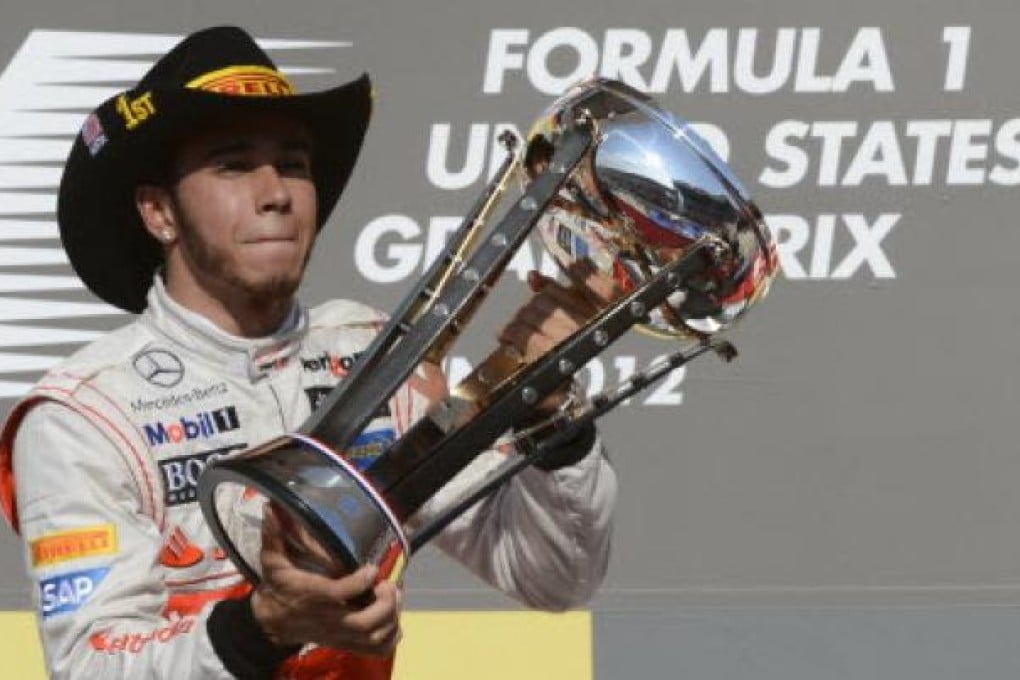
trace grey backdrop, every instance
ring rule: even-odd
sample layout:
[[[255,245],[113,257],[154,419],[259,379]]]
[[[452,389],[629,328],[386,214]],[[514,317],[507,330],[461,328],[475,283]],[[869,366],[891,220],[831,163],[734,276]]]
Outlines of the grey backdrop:
[[[1015,36],[1020,10],[1008,1],[903,0],[846,2],[719,0],[602,2],[424,3],[63,2],[5,3],[0,47],[0,117],[0,377],[4,410],[49,361],[74,349],[74,335],[18,334],[13,326],[102,331],[127,320],[93,308],[44,306],[41,301],[92,302],[65,282],[39,283],[26,293],[26,276],[64,276],[46,207],[60,162],[18,109],[43,109],[51,94],[27,107],[21,98],[27,86],[63,80],[52,64],[16,60],[32,31],[62,30],[175,35],[220,22],[240,23],[261,38],[350,42],[274,53],[283,63],[336,70],[294,76],[301,89],[314,89],[369,69],[377,87],[377,109],[359,167],[316,252],[303,296],[308,303],[348,295],[390,310],[415,276],[400,275],[391,245],[424,244],[430,219],[459,216],[483,187],[483,177],[454,190],[437,186],[427,158],[448,125],[450,147],[437,155],[449,175],[464,166],[471,124],[512,123],[523,130],[551,97],[525,68],[563,78],[585,57],[567,44],[545,50],[556,37],[603,48],[607,32],[652,52],[637,72],[647,84],[681,31],[696,54],[704,39],[722,46],[710,59],[728,59],[714,88],[707,74],[687,84],[674,69],[657,97],[667,108],[725,131],[732,164],[774,221],[787,274],[732,337],[743,354],[730,366],[704,358],[664,395],[640,398],[605,419],[603,429],[623,485],[609,581],[594,603],[599,676],[670,677],[1010,677],[1020,665],[1011,642],[1020,603],[1020,461],[1014,446],[1020,371],[1013,355],[1020,325],[1014,268],[1020,241],[1014,218],[1020,158]],[[809,92],[792,76],[773,92],[751,94],[735,76],[740,29],[758,30],[754,74],[767,74],[782,28],[794,29],[805,75],[859,77],[843,92]],[[418,608],[512,606],[433,554],[423,554],[412,566],[408,602]],[[834,182],[820,176],[820,163],[834,151],[806,132],[779,151],[766,143],[788,121],[790,131],[835,129],[831,122],[856,123],[857,132],[842,139]],[[23,608],[28,602],[18,543],[0,531],[0,607]],[[607,379],[666,350],[651,340],[634,337],[603,358]],[[505,60],[499,92],[483,92],[490,49],[514,30],[528,30],[526,43],[508,47],[526,67]],[[354,251],[369,224],[417,226],[423,233],[405,239],[385,231],[368,258],[355,262]],[[927,177],[917,177],[918,127],[956,133],[956,145],[939,135]],[[804,178],[780,187],[763,170],[789,174],[790,147],[803,150]],[[455,353],[476,356],[487,341],[481,335]],[[76,127],[61,117],[56,140],[66,144]],[[524,296],[519,287],[501,292],[502,310]],[[40,50],[56,50],[61,40],[36,34]],[[863,182],[845,181],[849,171],[865,171]],[[818,35],[817,60],[805,48]],[[885,90],[883,58],[894,88]],[[896,177],[898,149],[906,182]]]

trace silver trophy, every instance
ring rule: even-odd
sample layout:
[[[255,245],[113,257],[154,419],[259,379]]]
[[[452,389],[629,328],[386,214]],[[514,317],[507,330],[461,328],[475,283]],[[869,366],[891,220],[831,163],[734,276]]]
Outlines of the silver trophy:
[[[295,528],[311,537],[342,572],[371,562],[396,579],[410,555],[466,509],[528,465],[572,438],[591,421],[694,357],[710,351],[730,361],[736,350],[720,336],[765,295],[778,270],[775,244],[757,206],[737,178],[689,124],[658,107],[649,97],[617,81],[598,79],[572,88],[536,120],[521,151],[512,135],[506,136],[507,160],[424,277],[409,294],[345,380],[328,395],[300,430],[238,455],[209,463],[199,482],[199,502],[215,536],[239,569],[255,584],[260,580],[258,540],[262,503],[271,499]],[[533,229],[562,268],[592,267],[615,281],[619,295],[596,312],[586,325],[538,360],[526,364],[511,347],[499,347],[371,465],[361,472],[342,454],[420,364],[437,365]],[[680,349],[633,378],[591,398],[570,400],[552,415],[535,415],[542,400],[631,328],[671,340]],[[514,435],[520,453],[426,524],[408,532],[409,520],[423,504],[507,430],[507,423],[530,423]],[[505,200],[513,201],[494,225],[489,216]],[[516,177],[523,188],[518,197],[506,199]],[[308,554],[308,565],[324,563]],[[294,552],[309,551],[295,542]]]

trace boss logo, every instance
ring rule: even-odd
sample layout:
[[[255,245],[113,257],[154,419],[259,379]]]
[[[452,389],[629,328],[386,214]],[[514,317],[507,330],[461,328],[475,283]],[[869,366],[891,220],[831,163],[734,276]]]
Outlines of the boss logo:
[[[164,502],[167,507],[177,506],[197,500],[198,479],[207,464],[211,461],[247,447],[247,444],[237,444],[192,455],[172,458],[160,461],[159,465],[163,479],[164,489]]]

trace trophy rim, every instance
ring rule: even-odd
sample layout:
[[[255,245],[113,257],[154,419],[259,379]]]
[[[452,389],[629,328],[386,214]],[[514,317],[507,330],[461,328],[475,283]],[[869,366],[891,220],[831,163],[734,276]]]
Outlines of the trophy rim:
[[[309,447],[314,451],[325,456],[328,460],[342,468],[348,475],[350,479],[356,483],[375,505],[377,510],[385,517],[387,523],[394,532],[405,556],[409,556],[411,552],[410,543],[398,519],[383,496],[356,466],[324,443],[313,437],[302,433],[290,433],[287,437],[302,443]]]
[[[252,462],[254,456],[241,455],[219,460],[207,466],[199,481],[199,503],[215,539],[246,578],[257,585],[262,579],[251,564],[244,557],[226,530],[216,506],[216,490],[224,483],[228,482],[256,489],[269,500],[279,502],[297,515],[316,540],[335,558],[352,572],[363,566],[335,534],[329,525],[309,503],[286,485],[285,481],[268,473]],[[266,443],[252,451],[257,455],[260,449],[265,449],[261,455],[271,455],[287,444],[295,444],[326,459],[328,464],[341,468],[346,477],[354,483],[364,492],[395,536],[405,563],[411,554],[410,542],[392,511],[378,492],[354,465],[313,437],[297,433],[288,433]]]

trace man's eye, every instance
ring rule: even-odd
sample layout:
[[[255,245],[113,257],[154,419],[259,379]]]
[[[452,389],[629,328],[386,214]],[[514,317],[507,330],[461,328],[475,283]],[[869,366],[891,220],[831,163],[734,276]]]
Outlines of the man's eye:
[[[244,159],[236,158],[227,158],[225,159],[221,159],[217,164],[217,169],[222,172],[231,173],[245,172],[251,170],[252,164]]]

